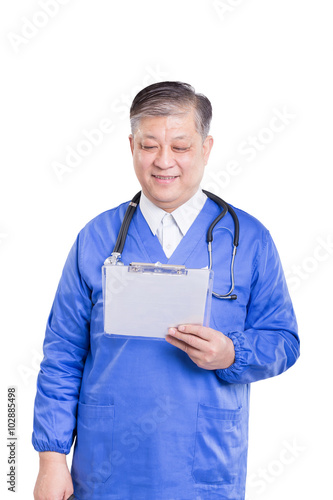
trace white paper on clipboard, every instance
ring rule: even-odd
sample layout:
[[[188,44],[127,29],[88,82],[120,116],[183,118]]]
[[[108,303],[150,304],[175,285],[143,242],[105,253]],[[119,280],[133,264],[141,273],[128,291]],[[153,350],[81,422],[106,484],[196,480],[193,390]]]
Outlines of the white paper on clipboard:
[[[104,329],[105,335],[147,338],[164,338],[167,333],[168,328],[177,326],[181,324],[196,324],[208,326],[211,306],[213,272],[208,269],[187,269],[183,266],[175,266],[156,264],[133,263],[129,266],[121,265],[104,265],[102,269],[103,279]]]

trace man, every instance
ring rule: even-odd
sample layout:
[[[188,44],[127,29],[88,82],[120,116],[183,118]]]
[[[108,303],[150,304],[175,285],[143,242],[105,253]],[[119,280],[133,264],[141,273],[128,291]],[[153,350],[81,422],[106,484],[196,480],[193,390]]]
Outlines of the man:
[[[235,209],[240,225],[240,239],[234,266],[236,300],[212,298],[210,326],[184,325],[169,329],[166,340],[138,339],[104,334],[101,266],[113,250],[128,202],[97,216],[80,232],[66,262],[48,322],[36,397],[33,445],[40,453],[40,470],[34,493],[36,500],[64,500],[73,493],[78,500],[122,499],[147,500],[243,500],[245,495],[250,383],[279,374],[289,368],[299,356],[299,342],[295,317],[277,252],[269,233],[258,221],[241,210]],[[161,82],[143,89],[132,102],[130,143],[135,172],[142,187],[140,203],[134,214],[121,258],[124,264],[132,262],[156,262],[185,265],[189,268],[204,268],[209,265],[206,238],[208,226],[221,213],[221,208],[201,191],[200,184],[214,140],[208,133],[212,114],[209,99],[194,92],[192,86],[178,82]],[[214,231],[214,291],[224,294],[230,289],[231,244],[235,228],[229,211],[216,225]],[[71,475],[68,470],[65,458],[76,436]]]

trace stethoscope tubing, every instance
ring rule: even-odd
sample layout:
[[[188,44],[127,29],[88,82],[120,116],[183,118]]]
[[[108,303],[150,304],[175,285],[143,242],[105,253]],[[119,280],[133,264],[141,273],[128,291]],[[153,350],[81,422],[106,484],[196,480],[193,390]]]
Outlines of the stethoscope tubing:
[[[209,257],[209,268],[211,271],[213,265],[212,258],[212,252],[213,230],[217,223],[229,212],[234,222],[234,233],[232,259],[230,268],[231,278],[231,287],[227,294],[219,294],[213,291],[212,293],[216,298],[223,299],[229,299],[234,300],[238,297],[232,293],[235,287],[234,270],[234,265],[237,248],[239,244],[239,222],[236,214],[232,207],[218,196],[205,190],[202,190],[205,194],[222,208],[222,212],[216,217],[210,225],[207,232],[207,238]],[[112,254],[117,255],[117,258],[121,256],[125,243],[130,223],[141,197],[141,191],[139,191],[133,198],[127,207]]]

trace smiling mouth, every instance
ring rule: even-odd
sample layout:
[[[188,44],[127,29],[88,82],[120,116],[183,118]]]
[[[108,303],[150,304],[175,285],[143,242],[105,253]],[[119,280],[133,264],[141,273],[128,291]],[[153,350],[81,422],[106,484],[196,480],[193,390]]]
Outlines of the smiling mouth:
[[[177,178],[179,176],[166,176],[154,175],[152,176],[158,179],[165,180],[169,180]]]

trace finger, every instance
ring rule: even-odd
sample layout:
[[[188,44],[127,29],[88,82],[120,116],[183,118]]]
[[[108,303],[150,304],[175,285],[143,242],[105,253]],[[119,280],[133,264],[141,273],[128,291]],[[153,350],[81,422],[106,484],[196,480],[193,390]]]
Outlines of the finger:
[[[188,356],[197,366],[202,367],[201,364],[201,351],[198,350],[188,345],[169,335],[165,336],[167,342],[178,348],[187,354]]]
[[[210,328],[199,325],[196,325],[193,324],[189,325],[180,325],[178,326],[178,330],[183,333],[195,335],[200,338],[207,341],[211,339],[213,335],[214,330]]]
[[[207,341],[202,339],[201,337],[194,335],[190,333],[183,333],[178,330],[179,329],[174,328],[170,328],[169,333],[172,337],[176,338],[194,348],[198,350],[205,350],[205,349],[207,345]]]
[[[198,350],[186,343],[179,340],[173,336],[171,335],[166,335],[166,337],[165,338],[167,342],[180,349],[190,356],[190,357],[198,355]]]

